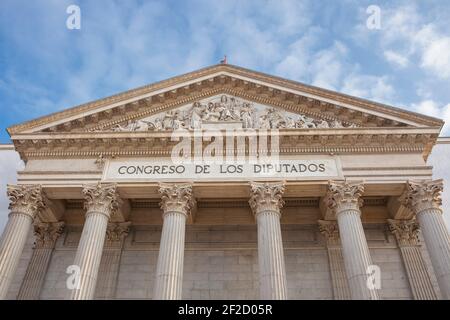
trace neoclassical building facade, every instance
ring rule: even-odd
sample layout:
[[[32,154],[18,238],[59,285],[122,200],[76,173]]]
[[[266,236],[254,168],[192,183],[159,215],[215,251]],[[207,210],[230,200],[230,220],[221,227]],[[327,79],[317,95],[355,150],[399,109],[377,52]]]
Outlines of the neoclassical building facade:
[[[432,168],[426,162],[444,123],[438,119],[226,64],[220,64],[85,104],[11,127],[7,130],[26,167],[18,173],[18,183],[7,187],[10,213],[0,244],[0,299],[373,299],[450,299],[450,242],[441,207],[442,180],[432,180]]]

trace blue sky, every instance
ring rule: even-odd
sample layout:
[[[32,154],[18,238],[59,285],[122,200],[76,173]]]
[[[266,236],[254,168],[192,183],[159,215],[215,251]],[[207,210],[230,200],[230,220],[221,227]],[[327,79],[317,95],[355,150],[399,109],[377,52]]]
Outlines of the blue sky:
[[[130,0],[124,1],[102,0],[91,1],[39,0],[1,0],[0,8],[0,143],[10,142],[5,127],[76,105],[216,63],[227,53],[229,63],[385,103],[445,119],[450,122],[450,15],[450,4],[447,0],[437,1],[359,1],[353,0],[335,1],[329,0],[317,1],[231,1],[146,1]],[[67,8],[72,3],[81,8],[81,30],[66,29]],[[366,24],[369,14],[365,11],[370,4],[380,7],[381,29],[368,29]],[[450,126],[446,126],[441,135],[450,135]]]

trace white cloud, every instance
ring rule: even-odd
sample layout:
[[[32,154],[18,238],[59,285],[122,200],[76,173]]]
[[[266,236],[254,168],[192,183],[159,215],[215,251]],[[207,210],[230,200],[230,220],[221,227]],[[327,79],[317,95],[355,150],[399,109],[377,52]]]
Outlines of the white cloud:
[[[409,62],[408,58],[400,54],[390,50],[386,50],[384,53],[384,57],[390,62],[398,66],[403,68],[407,66]]]
[[[446,122],[442,130],[441,135],[445,136],[450,135],[450,103],[445,105],[441,105],[433,100],[425,100],[412,105],[413,109],[417,112],[426,115],[442,119]]]
[[[446,79],[450,79],[450,37],[439,37],[427,45],[424,49],[421,62],[422,60],[421,66],[426,69],[432,72],[440,78]]]
[[[347,76],[344,80],[342,91],[347,94],[380,102],[390,104],[394,96],[395,91],[393,87],[390,83],[389,77],[385,76],[380,77],[367,75],[363,75],[356,73],[352,73]]]
[[[313,78],[312,84],[326,89],[337,90],[346,68],[345,62],[348,51],[347,47],[340,42],[336,41],[330,48],[317,52],[312,59],[311,63],[311,71]]]
[[[447,34],[447,29],[442,30],[434,21],[428,22],[425,14],[418,14],[416,6],[410,5],[409,6],[397,7],[383,11],[383,26],[380,32],[381,38],[381,46],[384,51],[384,56],[388,62],[395,63],[402,67],[406,66],[407,62],[412,59],[416,60],[418,65],[429,74],[442,79],[450,79],[450,35]]]

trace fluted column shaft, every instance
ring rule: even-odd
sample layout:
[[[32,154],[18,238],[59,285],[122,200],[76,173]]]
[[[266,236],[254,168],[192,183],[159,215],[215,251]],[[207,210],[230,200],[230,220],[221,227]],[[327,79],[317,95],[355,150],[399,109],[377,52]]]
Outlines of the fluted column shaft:
[[[56,241],[63,231],[64,226],[64,222],[58,222],[56,223],[35,223],[34,228],[34,233],[36,238],[34,248],[23,280],[17,297],[18,300],[38,300],[40,295],[47,271],[53,252]]]
[[[192,193],[192,187],[186,184],[182,185],[172,184],[161,184],[159,190],[162,198],[161,207],[163,210],[163,225],[156,272],[156,280],[153,297],[154,300],[177,300],[182,298],[183,267],[184,263],[185,231],[186,220],[195,203]]]
[[[8,196],[10,199],[10,207],[11,212],[0,242],[0,299],[5,299],[10,285],[13,278],[29,233],[34,219],[39,210],[44,206],[40,186],[8,186]]]
[[[337,219],[339,230],[346,273],[349,284],[352,299],[361,300],[378,300],[379,296],[377,291],[368,287],[368,268],[372,263],[370,254],[361,220],[361,213],[359,208],[362,204],[361,196],[364,190],[362,183],[350,183],[344,182],[342,183],[330,183],[328,194],[325,200],[327,205],[334,213]]]
[[[73,300],[86,300],[93,299],[95,291],[99,268],[106,234],[107,224],[112,214],[117,210],[119,203],[119,199],[117,194],[115,185],[104,185],[98,184],[93,186],[86,186],[83,190],[86,199],[85,206],[87,210],[86,214],[86,218],[80,240],[75,257],[74,263],[79,269],[78,287],[71,290],[69,299]]]
[[[99,275],[95,292],[95,299],[111,299],[115,298],[118,274],[124,240],[129,232],[130,222],[125,222],[123,223],[108,223],[106,234],[106,239],[103,250],[100,265]]]
[[[401,199],[404,205],[410,209],[415,213],[420,226],[427,249],[430,256],[433,267],[443,299],[450,299],[450,239],[442,215],[442,211],[440,207],[442,203],[441,197],[441,193],[443,189],[443,180],[432,181],[408,182],[406,190]]]
[[[368,276],[367,272],[368,268],[372,263],[360,216],[360,212],[356,210],[348,210],[338,213],[337,217],[341,238],[344,262],[351,292],[352,299],[373,300],[379,299],[377,292],[368,288],[367,283]]]
[[[326,240],[331,277],[333,286],[333,295],[335,300],[347,300],[351,298],[350,290],[346,274],[342,251],[342,247],[340,242],[338,224],[334,221],[319,220],[319,230],[324,236]]]
[[[414,299],[417,300],[436,300],[437,296],[435,291],[425,262],[422,256],[419,238],[419,226],[416,220],[396,220],[388,219],[390,231],[393,233],[397,240],[399,247]]]
[[[417,218],[421,227],[425,243],[429,253],[431,260],[442,295],[444,299],[450,299],[450,243],[448,233],[440,211],[435,209],[428,209],[430,210],[423,211],[417,214]]]
[[[174,300],[181,299],[183,272],[184,256],[185,234],[186,214],[179,212],[168,212],[164,214],[164,219],[159,252],[156,273],[156,283],[154,293],[154,300]]]
[[[252,192],[251,198],[249,202],[255,214],[257,223],[258,245],[258,253],[260,288],[260,298],[266,300],[282,300],[287,299],[287,288],[283,246],[282,239],[280,221],[280,210],[283,204],[282,195],[284,191],[284,187],[283,183],[251,183]]]

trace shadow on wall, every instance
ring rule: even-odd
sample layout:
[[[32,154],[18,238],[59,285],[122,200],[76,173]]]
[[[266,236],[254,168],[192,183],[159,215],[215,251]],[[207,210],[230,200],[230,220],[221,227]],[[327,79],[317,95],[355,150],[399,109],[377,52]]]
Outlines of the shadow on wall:
[[[2,233],[8,217],[8,209],[9,201],[6,194],[6,184],[13,184],[17,182],[16,172],[23,169],[24,165],[23,161],[19,157],[18,153],[13,150],[8,146],[4,146],[0,145],[0,234]]]

